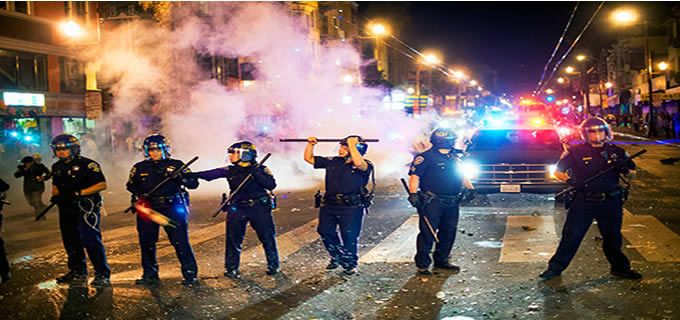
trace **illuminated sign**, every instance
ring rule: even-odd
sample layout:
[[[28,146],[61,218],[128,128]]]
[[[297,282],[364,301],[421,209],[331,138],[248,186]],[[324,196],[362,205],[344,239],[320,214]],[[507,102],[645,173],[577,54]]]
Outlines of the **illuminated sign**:
[[[4,104],[8,106],[34,106],[45,107],[45,98],[44,94],[27,93],[11,92],[3,92],[3,98]]]

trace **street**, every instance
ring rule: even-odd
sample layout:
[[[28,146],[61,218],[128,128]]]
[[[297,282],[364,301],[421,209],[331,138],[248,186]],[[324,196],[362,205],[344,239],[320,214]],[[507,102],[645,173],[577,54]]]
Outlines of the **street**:
[[[673,319],[680,311],[676,296],[680,285],[680,187],[676,183],[680,177],[680,166],[660,164],[659,159],[680,156],[678,146],[629,139],[621,144],[630,154],[643,148],[650,150],[637,161],[640,167],[624,216],[624,252],[644,277],[641,281],[617,280],[610,276],[608,264],[601,251],[601,239],[595,227],[591,228],[573,262],[561,278],[540,283],[537,276],[545,267],[558,242],[565,214],[563,207],[555,207],[551,195],[501,194],[481,196],[462,208],[456,243],[450,258],[463,269],[458,275],[439,270],[432,276],[417,276],[413,262],[418,217],[406,200],[396,179],[379,181],[376,202],[366,217],[360,241],[359,274],[348,276],[336,271],[326,272],[327,256],[316,232],[317,210],[312,207],[314,190],[289,192],[279,191],[279,208],[274,211],[283,273],[276,276],[267,276],[262,248],[249,227],[241,260],[242,280],[231,280],[223,276],[225,219],[211,219],[209,214],[217,204],[217,198],[193,198],[190,237],[199,265],[200,286],[192,288],[183,287],[178,263],[173,250],[163,234],[158,247],[161,285],[157,287],[136,286],[133,281],[141,276],[140,257],[133,216],[121,212],[128,204],[126,194],[105,194],[108,216],[103,218],[102,231],[112,273],[112,287],[99,289],[92,287],[57,285],[54,278],[66,271],[66,259],[58,230],[56,210],[45,221],[33,222],[32,213],[7,208],[4,236],[13,270],[13,279],[0,289],[0,312],[4,319],[134,319],[147,318],[170,319],[349,319],[576,319],[630,318]]]

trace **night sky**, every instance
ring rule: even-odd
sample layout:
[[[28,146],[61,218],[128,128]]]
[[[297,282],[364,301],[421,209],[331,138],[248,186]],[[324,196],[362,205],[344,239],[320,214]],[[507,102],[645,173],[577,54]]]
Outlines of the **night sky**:
[[[386,16],[385,21],[397,21],[396,26],[398,37],[419,50],[436,49],[442,52],[446,65],[457,64],[468,66],[474,74],[475,66],[485,65],[498,72],[497,93],[523,94],[530,93],[536,86],[543,68],[567,22],[576,2],[571,2],[359,2],[359,13],[368,18],[379,18]],[[625,32],[633,32],[613,28],[607,20],[612,10],[623,5],[617,2],[607,2],[581,39],[572,54],[583,52],[595,55]],[[557,56],[561,56],[588,21],[600,2],[581,2],[568,33]],[[659,22],[671,15],[672,3],[645,3],[633,2],[626,5],[639,8]]]

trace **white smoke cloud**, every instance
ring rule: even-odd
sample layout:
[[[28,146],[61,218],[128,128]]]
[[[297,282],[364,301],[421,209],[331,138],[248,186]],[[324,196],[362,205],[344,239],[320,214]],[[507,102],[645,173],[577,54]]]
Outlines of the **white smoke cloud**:
[[[324,172],[316,172],[301,159],[305,144],[281,144],[277,139],[285,137],[342,137],[352,134],[382,139],[380,143],[370,144],[367,157],[375,163],[379,177],[406,173],[405,165],[410,159],[410,142],[420,133],[424,122],[406,118],[401,111],[383,109],[382,101],[384,94],[381,90],[349,84],[342,77],[350,72],[356,78],[361,61],[358,51],[348,44],[323,47],[314,46],[307,34],[302,20],[292,16],[286,5],[275,3],[212,3],[210,11],[198,17],[199,3],[184,3],[174,14],[174,26],[172,30],[161,28],[148,21],[133,21],[107,33],[101,50],[96,53],[100,66],[100,77],[107,82],[113,82],[114,116],[127,120],[135,119],[138,135],[152,133],[148,125],[142,122],[143,114],[151,109],[162,114],[162,132],[172,140],[175,156],[185,160],[199,154],[201,158],[193,167],[194,171],[225,165],[225,153],[227,145],[240,140],[250,140],[256,144],[260,153],[273,152],[269,163],[282,189],[304,188],[318,181]],[[257,77],[252,86],[238,89],[230,89],[214,80],[206,80],[195,62],[194,53],[250,58],[257,66]],[[333,155],[338,148],[335,144],[319,144],[317,154]],[[397,133],[405,140],[393,140]]]

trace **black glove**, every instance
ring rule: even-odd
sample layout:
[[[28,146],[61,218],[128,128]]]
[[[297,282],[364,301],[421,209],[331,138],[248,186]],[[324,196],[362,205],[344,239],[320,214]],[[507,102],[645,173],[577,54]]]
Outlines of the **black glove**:
[[[131,212],[136,214],[137,212],[136,207],[135,207],[137,203],[138,199],[138,198],[135,194],[131,195],[131,201],[130,199],[131,207]]]
[[[411,205],[416,208],[418,208],[421,204],[421,198],[419,194],[417,193],[409,193],[408,200]]]

